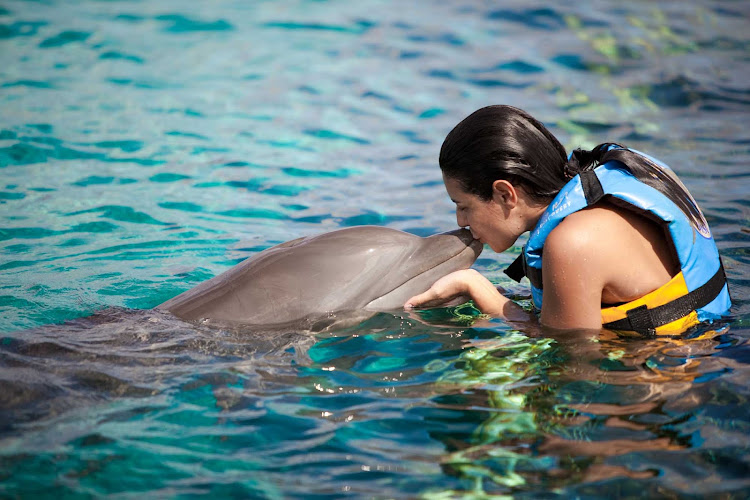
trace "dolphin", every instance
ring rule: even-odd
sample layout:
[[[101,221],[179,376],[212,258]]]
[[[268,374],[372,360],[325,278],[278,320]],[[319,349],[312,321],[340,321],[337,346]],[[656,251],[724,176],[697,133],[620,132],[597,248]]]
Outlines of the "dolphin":
[[[423,237],[390,228],[375,226],[356,226],[313,236],[303,237],[277,245],[252,256],[221,274],[157,306],[184,320],[218,324],[240,325],[266,329],[291,328],[321,331],[342,323],[355,324],[379,311],[400,309],[409,298],[428,289],[439,278],[454,271],[469,268],[482,251],[482,244],[465,229]]]

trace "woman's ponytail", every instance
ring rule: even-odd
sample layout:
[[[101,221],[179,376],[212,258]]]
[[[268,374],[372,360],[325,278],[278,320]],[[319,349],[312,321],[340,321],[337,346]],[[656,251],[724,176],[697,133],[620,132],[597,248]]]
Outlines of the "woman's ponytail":
[[[598,165],[613,161],[619,162],[624,168],[643,183],[659,191],[672,201],[686,216],[690,221],[691,225],[700,233],[704,235],[710,235],[707,221],[688,190],[671,170],[664,168],[647,157],[614,143],[604,143],[589,151],[575,150],[566,166],[566,176],[568,168],[577,169],[575,174],[594,168]]]
[[[611,146],[622,148],[624,147],[615,143],[604,143],[589,151],[583,150],[579,148],[573,151],[564,167],[564,174],[567,179],[571,179],[582,172],[593,169],[600,164],[605,162],[603,156]]]

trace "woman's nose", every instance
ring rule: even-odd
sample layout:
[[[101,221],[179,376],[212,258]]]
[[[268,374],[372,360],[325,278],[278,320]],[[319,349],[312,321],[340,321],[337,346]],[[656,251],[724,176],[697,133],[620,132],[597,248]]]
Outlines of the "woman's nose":
[[[456,212],[456,215],[457,225],[462,228],[466,227],[468,225],[466,222],[464,217],[458,212]]]

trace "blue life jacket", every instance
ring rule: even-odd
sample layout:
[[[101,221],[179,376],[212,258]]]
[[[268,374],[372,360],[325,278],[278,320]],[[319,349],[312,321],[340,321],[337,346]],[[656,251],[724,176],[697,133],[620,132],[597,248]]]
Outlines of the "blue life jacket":
[[[567,183],[550,204],[532,231],[520,257],[505,272],[518,282],[524,274],[530,279],[534,305],[541,310],[543,297],[542,282],[542,256],[545,240],[554,228],[567,216],[605,199],[609,202],[627,208],[659,222],[667,228],[681,271],[665,285],[643,297],[627,303],[602,308],[602,327],[612,330],[634,331],[643,334],[679,334],[702,321],[717,319],[728,312],[731,304],[725,275],[716,245],[706,224],[700,231],[695,229],[688,218],[667,196],[637,179],[618,161],[610,161],[591,170],[581,172]],[[636,151],[630,150],[646,157],[669,172],[669,167],[655,159]]]

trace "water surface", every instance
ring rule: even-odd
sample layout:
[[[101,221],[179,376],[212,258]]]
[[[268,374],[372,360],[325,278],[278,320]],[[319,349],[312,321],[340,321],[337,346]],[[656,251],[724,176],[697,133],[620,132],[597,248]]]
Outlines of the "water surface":
[[[1,1],[0,6],[0,495],[10,497],[161,497],[334,498],[338,497],[445,498],[496,495],[519,497],[682,497],[745,498],[750,492],[749,265],[750,220],[748,7],[739,1],[592,2],[571,7],[568,2],[396,1],[95,1]],[[539,118],[570,148],[613,140],[654,155],[672,166],[702,206],[724,259],[735,307],[727,323],[703,327],[684,340],[662,341],[576,335],[560,338],[534,337],[500,321],[472,325],[472,308],[445,309],[414,318],[399,312],[379,314],[355,327],[314,336],[297,331],[277,337],[191,325],[148,309],[266,248],[296,237],[361,224],[389,226],[424,236],[456,226],[436,163],[444,135],[471,110],[494,103],[516,104]],[[527,286],[510,283],[501,271],[521,248],[501,254],[485,251],[475,267],[525,301]]]

